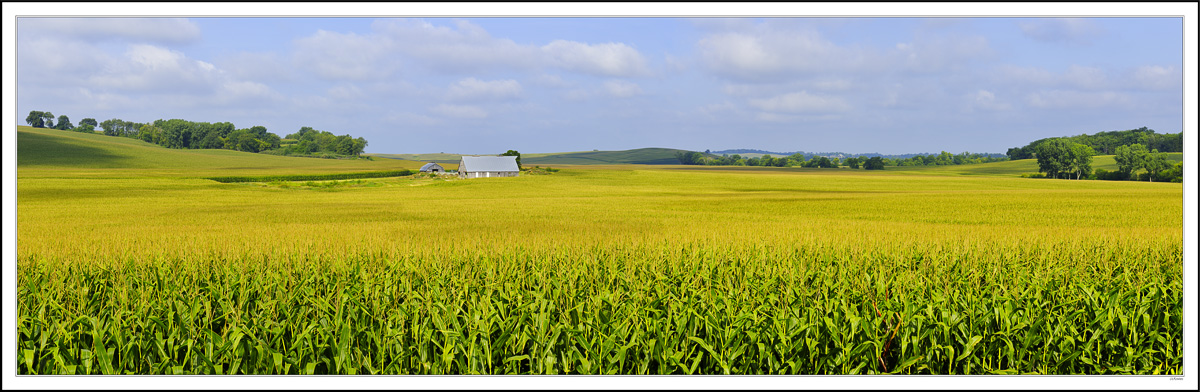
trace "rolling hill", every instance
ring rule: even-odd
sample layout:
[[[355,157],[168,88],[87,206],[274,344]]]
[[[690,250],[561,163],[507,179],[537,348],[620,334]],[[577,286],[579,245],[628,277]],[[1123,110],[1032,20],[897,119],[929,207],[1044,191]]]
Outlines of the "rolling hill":
[[[229,175],[249,175],[327,173],[391,170],[419,168],[419,162],[381,159],[369,160],[343,160],[279,156],[217,149],[171,149],[134,139],[24,126],[18,126],[17,139],[17,155],[18,177],[52,177],[68,175],[141,177],[145,176],[194,177]]]

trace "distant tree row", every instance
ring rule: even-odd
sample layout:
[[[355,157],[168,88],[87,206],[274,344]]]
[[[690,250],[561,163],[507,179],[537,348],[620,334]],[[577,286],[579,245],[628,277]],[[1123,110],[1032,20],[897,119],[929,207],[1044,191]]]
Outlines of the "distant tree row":
[[[826,168],[836,168],[844,165],[856,170],[861,166],[870,170],[882,170],[883,166],[959,165],[992,162],[1009,160],[1005,157],[991,157],[986,154],[969,153],[953,154],[944,151],[939,154],[924,156],[917,155],[910,158],[893,160],[876,156],[871,158],[857,157],[852,157],[844,159],[813,155],[806,159],[805,155],[797,153],[784,157],[774,157],[770,155],[754,158],[746,158],[738,154],[717,156],[691,151],[685,152],[681,151],[676,153],[676,157],[681,164],[690,165],[751,166]],[[867,168],[869,162],[871,167]]]
[[[179,119],[164,120],[160,119],[150,123],[137,123],[114,118],[97,123],[95,119],[86,118],[81,121],[79,127],[73,127],[66,115],[58,117],[58,126],[54,124],[51,112],[31,111],[26,121],[30,126],[93,133],[96,127],[100,127],[105,135],[133,138],[170,148],[187,149],[225,149],[249,152],[266,152],[281,155],[309,155],[360,156],[368,142],[362,138],[353,138],[349,135],[336,136],[329,132],[315,130],[310,127],[302,127],[297,133],[288,135],[288,139],[282,139],[262,126],[239,129],[229,122],[210,123],[206,122],[195,122]]]
[[[1047,138],[1036,140],[1023,147],[1010,148],[1007,153],[1010,159],[1033,159],[1040,145],[1054,139],[1064,139],[1068,141],[1090,147],[1100,155],[1114,155],[1118,147],[1140,144],[1146,148],[1163,152],[1183,152],[1182,133],[1157,134],[1154,130],[1144,127],[1136,129],[1121,131],[1100,132],[1094,135],[1085,134],[1061,138]]]
[[[1110,180],[1139,180],[1143,179],[1153,182],[1156,177],[1159,181],[1182,182],[1182,162],[1173,165],[1165,153],[1156,149],[1149,151],[1141,143],[1116,147],[1114,151],[1118,170],[1111,172],[1101,169],[1092,172],[1091,163],[1096,151],[1090,146],[1074,142],[1067,138],[1051,138],[1039,143],[1035,153],[1040,172],[1051,178]]]
[[[932,166],[955,165],[974,164],[996,162],[1010,160],[1006,157],[994,157],[987,154],[973,153],[965,152],[958,154],[952,154],[943,150],[940,154],[920,155],[915,156],[905,159],[896,159],[892,160],[896,166]]]

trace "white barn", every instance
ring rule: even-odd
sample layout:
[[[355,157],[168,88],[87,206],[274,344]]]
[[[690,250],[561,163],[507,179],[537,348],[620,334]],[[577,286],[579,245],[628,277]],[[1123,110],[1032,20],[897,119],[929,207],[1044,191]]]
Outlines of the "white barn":
[[[511,177],[515,177],[519,175],[519,168],[516,162],[516,156],[462,156],[459,164],[458,175],[461,178]]]

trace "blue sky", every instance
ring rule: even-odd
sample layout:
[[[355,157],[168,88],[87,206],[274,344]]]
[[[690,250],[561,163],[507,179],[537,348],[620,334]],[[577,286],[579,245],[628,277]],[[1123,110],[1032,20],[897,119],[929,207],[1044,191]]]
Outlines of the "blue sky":
[[[744,148],[862,153],[1001,152],[1039,138],[1147,127],[1163,132],[1180,132],[1183,125],[1183,18],[435,18],[358,18],[19,18],[17,25],[17,114],[38,110],[68,115],[74,123],[85,117],[146,122],[161,118],[233,123],[238,127],[261,125],[284,137],[304,126],[368,139],[367,152],[488,154],[514,149],[527,153],[664,147],[696,150]]]

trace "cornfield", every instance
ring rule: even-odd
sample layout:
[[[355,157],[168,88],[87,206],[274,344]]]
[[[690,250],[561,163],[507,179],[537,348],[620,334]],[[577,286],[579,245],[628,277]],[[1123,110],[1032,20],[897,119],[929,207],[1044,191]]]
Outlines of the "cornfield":
[[[192,179],[22,180],[18,195],[18,361],[20,374],[1179,374],[1182,370],[1182,219],[1179,184],[1069,183],[1011,178],[936,178],[877,174],[820,175],[596,169],[505,179],[442,182],[413,179],[373,179],[379,187],[286,190]],[[1144,209],[1122,208],[1136,199]]]

